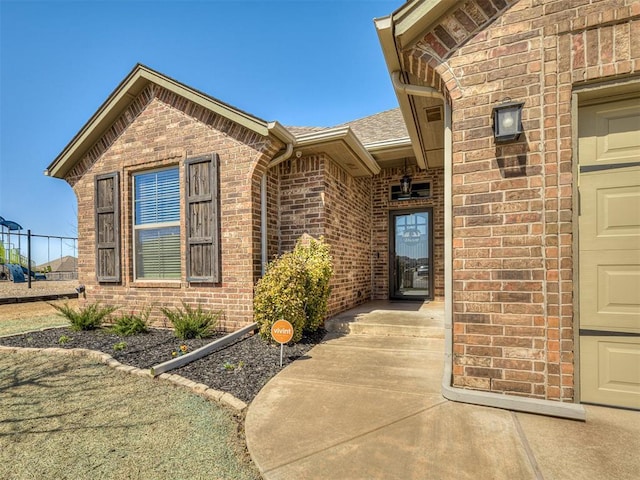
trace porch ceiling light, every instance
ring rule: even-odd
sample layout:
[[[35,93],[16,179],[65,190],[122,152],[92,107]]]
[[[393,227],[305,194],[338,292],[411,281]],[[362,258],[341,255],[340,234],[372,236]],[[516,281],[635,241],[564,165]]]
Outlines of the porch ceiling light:
[[[510,142],[518,139],[523,131],[522,124],[522,109],[525,102],[515,102],[507,101],[493,107],[493,126],[495,142],[498,143]]]
[[[412,178],[407,172],[406,158],[405,160],[404,170],[404,174],[400,182],[401,192],[402,196],[406,197],[410,197],[411,191]]]

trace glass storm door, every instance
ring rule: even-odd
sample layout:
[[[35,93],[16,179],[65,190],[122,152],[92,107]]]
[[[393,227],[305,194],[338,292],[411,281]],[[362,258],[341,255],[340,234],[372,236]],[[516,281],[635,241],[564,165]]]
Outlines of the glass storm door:
[[[432,252],[432,232],[431,209],[416,211],[404,211],[392,212],[390,218],[391,231],[390,246],[391,269],[390,273],[391,299],[414,299],[419,300],[432,299],[433,283]]]

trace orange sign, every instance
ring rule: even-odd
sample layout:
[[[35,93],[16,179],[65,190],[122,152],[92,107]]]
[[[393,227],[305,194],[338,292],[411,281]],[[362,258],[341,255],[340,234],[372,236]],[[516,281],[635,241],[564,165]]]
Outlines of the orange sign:
[[[278,320],[272,325],[271,332],[272,338],[277,342],[281,344],[289,343],[293,337],[294,331],[293,327],[289,321],[283,320]]]

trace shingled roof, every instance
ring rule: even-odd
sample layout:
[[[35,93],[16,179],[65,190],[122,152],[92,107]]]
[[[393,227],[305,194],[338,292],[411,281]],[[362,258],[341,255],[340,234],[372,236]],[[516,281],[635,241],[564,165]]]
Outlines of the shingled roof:
[[[295,136],[303,135],[304,134],[317,132],[331,128],[329,127],[318,127],[298,126],[290,126],[286,127],[289,132]]]
[[[362,144],[368,144],[386,141],[408,138],[408,133],[399,108],[396,108],[358,119],[333,127],[296,127],[292,126],[286,127],[289,132],[295,136],[327,130],[332,128],[347,127],[351,128]]]
[[[339,126],[349,126],[354,132],[361,142],[365,145],[371,143],[408,138],[408,133],[399,107],[349,122]]]

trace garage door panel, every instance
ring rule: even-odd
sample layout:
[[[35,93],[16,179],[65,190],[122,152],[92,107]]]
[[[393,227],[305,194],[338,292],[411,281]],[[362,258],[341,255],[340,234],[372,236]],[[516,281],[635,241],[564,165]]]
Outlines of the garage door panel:
[[[592,172],[588,174],[582,174],[580,178],[581,211],[580,222],[580,250],[622,249],[637,249],[640,241],[640,167],[635,167],[603,172]]]
[[[579,290],[580,312],[580,383],[581,401],[640,409],[640,99],[636,98],[579,108],[578,130],[579,166]]]
[[[631,162],[640,160],[640,137],[637,133],[640,129],[640,105],[637,99],[606,104],[581,108],[580,113],[579,138],[580,158],[580,166],[602,164]]]
[[[581,329],[640,333],[640,251],[604,251],[596,253],[581,253]]]
[[[629,408],[640,409],[640,337],[624,337],[588,336],[581,338],[581,355],[583,359],[581,373],[581,385],[583,399],[588,402],[615,405]]]

